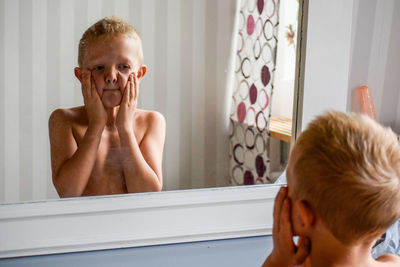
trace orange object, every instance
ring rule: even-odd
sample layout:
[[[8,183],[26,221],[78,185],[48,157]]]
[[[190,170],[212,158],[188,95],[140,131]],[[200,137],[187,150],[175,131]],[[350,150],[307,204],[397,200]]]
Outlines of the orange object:
[[[370,88],[367,86],[361,86],[358,90],[361,106],[363,113],[369,116],[375,120],[376,120],[376,115],[374,105]]]

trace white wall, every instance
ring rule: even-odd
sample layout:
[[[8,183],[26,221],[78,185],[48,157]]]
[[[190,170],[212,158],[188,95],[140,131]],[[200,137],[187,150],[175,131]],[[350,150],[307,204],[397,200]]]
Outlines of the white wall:
[[[0,202],[12,202],[24,200],[53,198],[57,197],[51,181],[48,130],[47,124],[49,115],[54,109],[82,105],[80,86],[73,74],[73,69],[77,64],[77,47],[80,37],[86,28],[101,18],[114,14],[123,18],[136,27],[142,36],[144,51],[144,62],[148,67],[148,73],[141,84],[139,108],[159,110],[166,117],[167,131],[163,168],[165,189],[211,187],[228,184],[227,170],[228,156],[228,141],[226,137],[228,130],[229,106],[227,102],[226,79],[232,34],[236,0],[167,0],[24,0],[0,0],[0,192]]]
[[[366,85],[370,87],[374,102],[377,119],[380,123],[393,128],[396,132],[400,134],[400,55],[400,1],[396,0],[354,0],[353,24],[351,69],[349,83],[349,100],[347,104],[348,110],[359,111],[358,100],[355,90],[362,85]]]
[[[386,0],[322,1],[310,0],[306,54],[303,115],[302,129],[317,114],[330,108],[342,111],[360,111],[358,96],[354,93],[357,88],[363,85],[368,85],[372,92],[378,122],[393,128],[396,132],[400,133],[400,77],[400,2],[396,0]]]
[[[273,100],[271,104],[271,116],[283,117],[292,119],[293,111],[294,85],[295,80],[296,58],[296,45],[298,30],[297,25],[299,4],[296,0],[280,1],[279,12],[279,26],[277,48],[275,77],[274,78],[274,83]],[[286,37],[287,27],[290,23],[291,24],[295,33],[294,39],[295,43],[290,45]]]
[[[317,115],[327,110],[332,109],[345,112],[347,100],[350,63],[351,33],[353,1],[349,0],[338,0],[334,1],[326,0],[310,0],[309,4],[307,34],[305,65],[304,86],[303,111],[302,118],[302,129]]]

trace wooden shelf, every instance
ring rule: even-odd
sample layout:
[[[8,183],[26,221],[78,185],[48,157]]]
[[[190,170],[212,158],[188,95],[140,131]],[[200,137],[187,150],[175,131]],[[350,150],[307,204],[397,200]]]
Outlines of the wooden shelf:
[[[291,142],[292,124],[292,120],[287,118],[277,117],[271,117],[271,119],[269,129],[269,133],[271,137],[276,139],[290,143]]]

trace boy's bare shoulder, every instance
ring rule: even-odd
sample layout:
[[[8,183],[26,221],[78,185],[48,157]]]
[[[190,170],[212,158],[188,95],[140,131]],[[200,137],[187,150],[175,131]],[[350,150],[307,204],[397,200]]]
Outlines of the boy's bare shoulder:
[[[400,266],[400,257],[396,255],[392,254],[384,254],[375,260],[381,264],[380,266]]]
[[[136,112],[136,123],[137,123],[148,126],[146,128],[154,126],[160,126],[165,127],[165,120],[164,116],[160,113],[156,111],[149,110],[137,109]]]
[[[87,117],[86,112],[84,106],[78,106],[80,107],[76,107],[65,109],[58,109],[54,110],[50,116],[49,121],[49,125],[68,124],[77,124],[75,123],[81,124],[86,122],[87,124]]]

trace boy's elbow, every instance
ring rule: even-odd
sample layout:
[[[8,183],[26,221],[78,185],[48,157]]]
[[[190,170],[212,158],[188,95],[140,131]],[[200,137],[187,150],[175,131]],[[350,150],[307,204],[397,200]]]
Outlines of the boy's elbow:
[[[156,185],[155,192],[159,192],[162,191],[162,183],[157,183]]]
[[[139,187],[135,190],[128,192],[131,193],[149,192],[158,192],[162,191],[162,182],[158,180],[148,184],[147,185],[140,188]]]
[[[65,190],[57,189],[56,187],[56,190],[60,198],[68,198],[79,197],[83,195],[79,193],[79,192],[71,190]]]
[[[158,192],[162,191],[162,183],[158,181],[155,182],[145,190],[143,191],[152,192]]]
[[[157,176],[156,187],[156,192],[158,192],[162,191],[163,182],[162,175],[158,175],[160,176]]]
[[[60,198],[67,198],[78,197],[82,196],[82,192],[77,192],[79,191],[74,189],[76,188],[67,187],[67,188],[58,183],[56,178],[54,178],[53,181],[54,186]]]
[[[61,198],[68,198],[79,197],[83,195],[81,194],[76,191],[62,191],[64,192],[59,192],[60,199]]]

